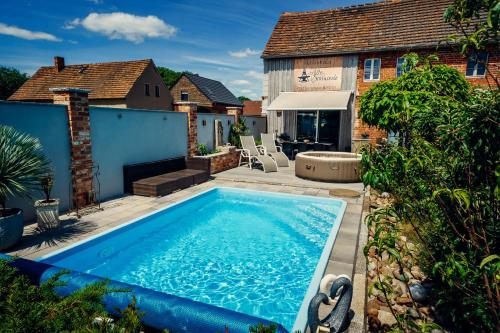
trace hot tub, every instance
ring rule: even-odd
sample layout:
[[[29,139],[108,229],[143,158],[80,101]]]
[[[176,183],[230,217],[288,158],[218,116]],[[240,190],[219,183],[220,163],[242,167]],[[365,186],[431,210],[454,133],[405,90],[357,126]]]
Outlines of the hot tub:
[[[360,180],[361,155],[354,153],[338,152],[316,151],[297,153],[295,161],[295,172],[296,176],[312,180],[331,182],[359,182]]]

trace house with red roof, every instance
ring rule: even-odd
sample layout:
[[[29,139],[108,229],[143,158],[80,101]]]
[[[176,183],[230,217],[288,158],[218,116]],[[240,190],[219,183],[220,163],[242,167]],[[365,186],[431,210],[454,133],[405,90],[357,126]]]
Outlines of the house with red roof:
[[[53,88],[66,87],[86,89],[90,90],[89,99],[89,104],[93,106],[99,106],[142,109],[165,110],[172,110],[172,97],[168,88],[160,76],[152,59],[129,61],[108,62],[89,64],[66,65],[63,57],[54,57],[54,66],[45,66],[38,69],[35,74],[18,89],[8,100],[13,101],[35,102],[40,103],[53,103],[53,93],[48,89]]]
[[[500,47],[491,44],[486,51],[473,58],[464,58],[451,44],[447,44],[448,36],[458,33],[453,27],[444,21],[443,15],[452,0],[388,0],[355,6],[304,12],[286,12],[281,15],[270,37],[262,54],[264,65],[264,81],[263,112],[268,115],[268,131],[277,135],[286,133],[292,140],[331,143],[340,151],[350,151],[354,141],[368,136],[372,143],[387,137],[387,133],[367,126],[358,117],[360,97],[371,87],[378,82],[398,77],[403,73],[404,54],[415,52],[421,55],[437,54],[441,62],[457,69],[473,84],[486,85],[493,84],[500,74]]]

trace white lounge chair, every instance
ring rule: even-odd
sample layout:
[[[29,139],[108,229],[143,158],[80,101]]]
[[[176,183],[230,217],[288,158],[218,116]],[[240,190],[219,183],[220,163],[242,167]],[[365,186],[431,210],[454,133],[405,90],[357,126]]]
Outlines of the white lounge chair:
[[[257,163],[262,165],[264,172],[276,172],[278,168],[276,163],[274,159],[273,159],[265,153],[265,149],[261,146],[256,146],[253,136],[240,136],[242,147],[240,156],[239,165],[241,165],[243,159],[248,159],[248,163],[251,170],[252,168],[252,164]]]
[[[265,149],[266,154],[271,156],[275,160],[278,167],[289,167],[290,163],[288,158],[282,151],[281,147],[275,145],[275,141],[272,134],[261,133],[262,144]]]

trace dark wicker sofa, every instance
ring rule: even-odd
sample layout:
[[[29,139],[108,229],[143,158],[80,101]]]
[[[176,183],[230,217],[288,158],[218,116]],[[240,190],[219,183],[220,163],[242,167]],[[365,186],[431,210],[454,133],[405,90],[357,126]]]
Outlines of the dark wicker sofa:
[[[174,158],[150,162],[127,165],[123,166],[124,186],[125,193],[154,197],[162,196],[187,187],[207,181],[210,175],[210,159],[192,159],[181,156]]]

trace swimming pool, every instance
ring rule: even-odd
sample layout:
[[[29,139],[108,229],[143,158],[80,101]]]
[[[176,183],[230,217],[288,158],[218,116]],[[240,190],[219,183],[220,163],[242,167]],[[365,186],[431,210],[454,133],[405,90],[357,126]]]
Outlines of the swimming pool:
[[[289,330],[304,329],[306,321],[306,312],[309,301],[317,291],[321,277],[325,269],[346,205],[344,201],[333,199],[227,188],[215,188],[119,227],[38,260],[57,266],[87,273],[206,303],[280,323]]]

